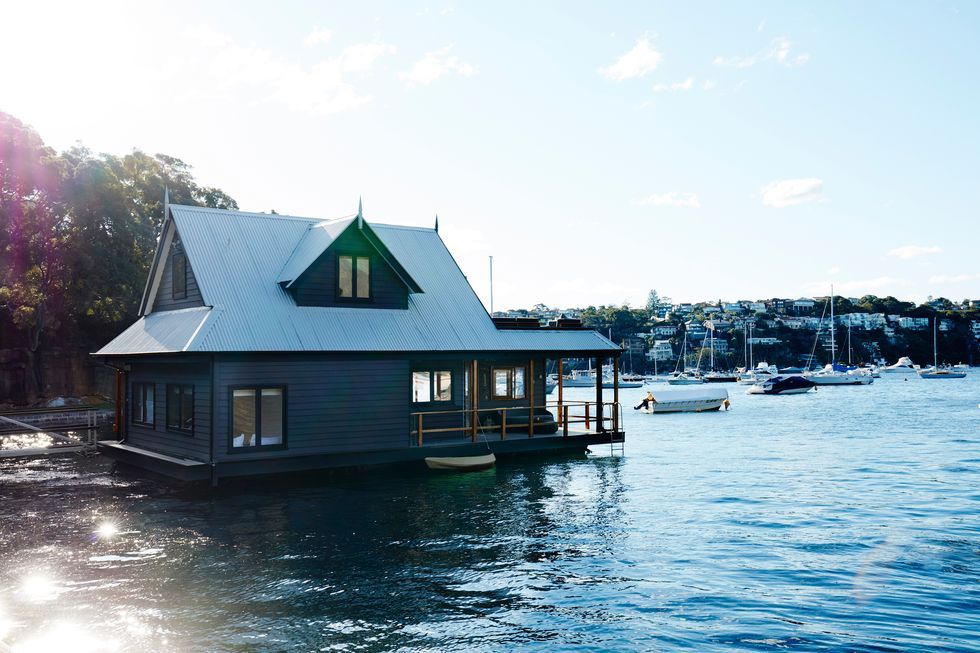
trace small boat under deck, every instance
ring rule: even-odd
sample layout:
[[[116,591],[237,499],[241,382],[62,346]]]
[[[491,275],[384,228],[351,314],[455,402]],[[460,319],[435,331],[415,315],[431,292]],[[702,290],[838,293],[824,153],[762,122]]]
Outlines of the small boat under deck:
[[[496,458],[492,452],[484,455],[476,456],[440,457],[426,457],[424,460],[429,469],[436,470],[461,471],[476,471],[488,469],[495,465]]]

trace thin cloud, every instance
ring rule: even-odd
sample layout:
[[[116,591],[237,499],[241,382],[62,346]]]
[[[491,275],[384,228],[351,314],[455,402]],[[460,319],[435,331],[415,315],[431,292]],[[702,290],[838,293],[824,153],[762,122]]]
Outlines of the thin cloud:
[[[937,284],[941,283],[948,284],[962,283],[971,281],[980,280],[980,273],[976,274],[943,275],[935,275],[929,278],[929,282]]]
[[[649,38],[642,38],[637,40],[635,45],[630,51],[623,55],[614,63],[607,67],[599,69],[600,74],[615,81],[621,81],[646,75],[655,70],[662,59],[662,54],[651,48]]]
[[[350,75],[370,72],[379,58],[396,52],[395,46],[379,42],[354,44],[343,49],[338,56],[307,65],[282,57],[267,49],[240,45],[230,37],[205,26],[186,29],[184,35],[203,47],[204,69],[213,77],[215,89],[246,88],[259,99],[281,103],[295,111],[318,115],[331,115],[351,110],[371,101],[372,97],[359,94],[352,85]]]
[[[776,181],[772,182],[761,189],[763,205],[778,208],[782,208],[795,205],[817,202],[823,198],[823,181],[818,178],[801,178]]]
[[[448,74],[454,73],[466,77],[472,76],[478,73],[477,68],[451,54],[452,45],[427,53],[406,72],[399,76],[410,86],[427,85]]]
[[[331,30],[317,26],[304,38],[304,45],[307,47],[311,47],[326,44],[331,40],[333,33]]]
[[[934,245],[930,246],[912,245],[908,245],[894,248],[888,251],[887,255],[893,257],[906,260],[934,254],[939,254],[943,251],[941,247]]]
[[[734,56],[728,57],[716,56],[713,61],[714,65],[723,67],[746,68],[765,62],[772,62],[789,67],[802,65],[809,61],[810,56],[807,52],[794,55],[792,51],[792,43],[787,37],[778,37],[772,40],[768,49],[746,56]]]
[[[669,84],[657,84],[653,86],[653,92],[688,91],[693,87],[695,81],[694,77],[689,77],[682,82],[680,82]]]
[[[666,193],[658,194],[653,194],[638,201],[637,204],[644,206],[652,205],[655,206],[672,206],[679,207],[700,208],[701,206],[699,199],[696,193],[671,191]]]

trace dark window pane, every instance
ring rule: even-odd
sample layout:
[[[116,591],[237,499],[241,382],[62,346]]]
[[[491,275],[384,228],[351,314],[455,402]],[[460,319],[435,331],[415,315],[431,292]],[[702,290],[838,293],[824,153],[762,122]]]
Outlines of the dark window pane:
[[[277,445],[283,443],[283,393],[281,389],[261,389],[261,432],[260,445]]]
[[[184,386],[182,391],[180,415],[181,415],[180,429],[189,432],[193,431],[194,413],[194,393],[193,386]]]
[[[356,266],[357,280],[357,298],[370,298],[370,259],[366,257],[358,257]]]
[[[237,389],[233,391],[232,404],[233,419],[232,424],[232,447],[244,447],[257,446],[256,428],[256,389]]]
[[[338,280],[339,296],[343,298],[349,298],[353,297],[353,258],[349,256],[339,256],[339,276]]]
[[[172,299],[182,299],[186,297],[186,259],[185,255],[181,253],[173,254],[172,267],[173,276],[172,283]]]
[[[180,429],[181,417],[181,386],[171,385],[167,387],[167,401],[166,406],[167,416],[166,427],[172,429]]]

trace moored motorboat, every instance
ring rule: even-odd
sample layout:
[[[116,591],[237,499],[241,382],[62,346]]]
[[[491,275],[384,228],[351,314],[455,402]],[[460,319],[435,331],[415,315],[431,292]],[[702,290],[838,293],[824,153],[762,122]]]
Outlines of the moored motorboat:
[[[839,369],[839,366],[829,364],[819,371],[804,373],[803,377],[811,381],[816,385],[839,386],[870,385],[874,379],[871,374],[853,369],[849,370]]]
[[[496,459],[492,452],[484,455],[474,456],[438,457],[426,457],[424,460],[429,469],[436,470],[461,471],[475,471],[487,469],[494,466]]]
[[[755,368],[740,374],[737,378],[738,383],[745,385],[751,385],[772,378],[778,374],[777,367],[764,361],[757,364]]]
[[[811,380],[799,375],[780,375],[750,386],[745,394],[781,395],[798,394],[806,393],[817,385]]]
[[[915,366],[910,358],[906,356],[901,356],[895,364],[880,368],[880,372],[885,373],[912,373],[917,371],[917,366]]]
[[[715,387],[704,387],[702,388],[660,388],[651,390],[647,399],[636,408],[641,412],[646,414],[676,412],[694,412],[717,411],[723,406],[728,409],[729,397],[727,390]]]
[[[703,378],[704,382],[710,383],[736,382],[738,377],[735,373],[717,372],[710,372],[705,374]]]

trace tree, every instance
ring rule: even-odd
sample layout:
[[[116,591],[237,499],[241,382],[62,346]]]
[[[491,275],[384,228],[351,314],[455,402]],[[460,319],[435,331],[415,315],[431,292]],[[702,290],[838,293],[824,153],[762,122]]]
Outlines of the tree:
[[[660,306],[661,299],[657,291],[653,289],[649,291],[649,292],[646,304],[646,309],[651,315],[656,313],[657,310]]]
[[[237,210],[237,202],[218,188],[200,186],[193,177],[190,166],[179,159],[161,154],[150,156],[137,150],[124,156],[96,154],[78,145],[59,155],[46,145],[35,131],[12,116],[0,112],[0,346],[26,350],[31,370],[27,395],[38,396],[44,388],[40,358],[47,339],[80,352],[90,352],[135,318],[162,224],[164,188],[169,188],[172,202]]]

